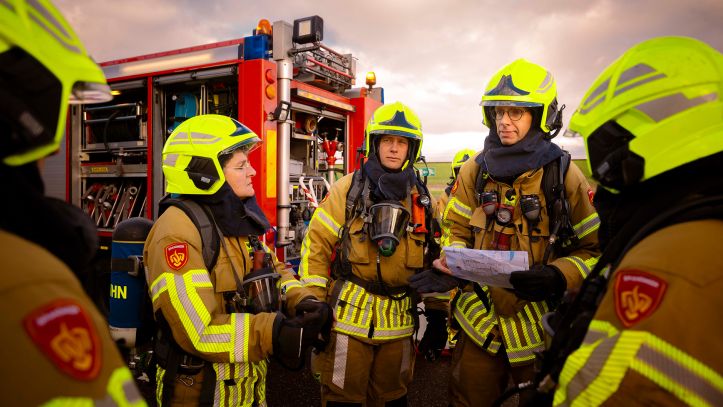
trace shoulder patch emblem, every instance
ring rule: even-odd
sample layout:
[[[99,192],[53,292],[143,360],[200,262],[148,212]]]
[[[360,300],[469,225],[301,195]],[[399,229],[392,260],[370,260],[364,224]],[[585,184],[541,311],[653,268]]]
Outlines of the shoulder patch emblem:
[[[667,286],[666,281],[654,275],[638,270],[623,270],[616,273],[615,290],[615,302],[616,314],[625,327],[630,327],[638,323],[653,314],[661,302],[665,293]]]
[[[589,201],[592,205],[593,204],[595,192],[591,189],[588,189],[587,193],[588,195]]]
[[[455,194],[456,191],[458,187],[459,179],[456,179],[452,187],[450,194],[451,195]]]
[[[165,258],[168,265],[171,269],[175,270],[179,270],[188,263],[188,247],[187,243],[176,242],[178,243],[173,243],[165,247]]]
[[[99,374],[101,366],[101,352],[98,335],[90,317],[79,303],[71,299],[61,299],[47,303],[28,314],[23,320],[24,328],[34,343],[50,360],[59,370],[77,380],[88,381],[95,379]]]

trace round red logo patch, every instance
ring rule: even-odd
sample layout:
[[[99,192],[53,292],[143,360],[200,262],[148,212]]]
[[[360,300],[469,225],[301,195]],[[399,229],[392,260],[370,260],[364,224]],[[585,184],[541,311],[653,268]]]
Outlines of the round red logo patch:
[[[165,258],[167,263],[169,267],[175,270],[179,270],[188,263],[188,247],[187,243],[173,243],[165,247]]]
[[[589,201],[592,205],[593,203],[595,193],[592,189],[588,189],[587,193],[589,198]]]
[[[27,315],[23,321],[25,330],[33,341],[58,369],[78,380],[87,381],[93,380],[98,376],[101,365],[101,357],[98,336],[91,319],[82,307],[73,299],[61,299],[46,304]]]
[[[617,315],[625,327],[630,327],[634,325],[653,314],[661,302],[666,290],[667,284],[664,280],[654,275],[638,270],[623,270],[616,273],[615,290],[615,305]]]

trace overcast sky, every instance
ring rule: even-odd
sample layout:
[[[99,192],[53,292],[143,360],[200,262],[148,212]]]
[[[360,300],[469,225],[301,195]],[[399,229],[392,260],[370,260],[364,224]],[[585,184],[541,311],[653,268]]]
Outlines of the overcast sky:
[[[643,40],[660,35],[688,35],[702,40],[723,51],[723,0],[580,0],[576,1],[464,0],[375,0],[353,1],[331,0],[298,1],[218,0],[193,1],[151,0],[55,0],[98,62],[248,36],[260,18],[292,22],[296,18],[319,14],[324,20],[324,43],[338,51],[351,52],[357,59],[357,84],[363,84],[365,71],[376,71],[378,85],[384,87],[386,102],[398,100],[410,105],[421,117],[425,135],[423,153],[432,161],[449,161],[454,152],[465,147],[480,149],[488,129],[483,125],[479,104],[482,92],[491,75],[504,65],[518,58],[526,58],[547,68],[556,77],[559,100],[567,105],[565,124],[596,75],[629,47]],[[559,136],[554,140],[563,142],[577,156],[580,150],[574,147],[579,141]]]

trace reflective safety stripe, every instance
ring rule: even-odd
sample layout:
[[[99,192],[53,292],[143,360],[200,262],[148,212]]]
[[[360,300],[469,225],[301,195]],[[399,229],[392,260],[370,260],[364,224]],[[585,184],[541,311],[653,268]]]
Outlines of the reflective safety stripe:
[[[544,350],[544,334],[540,323],[542,316],[549,311],[546,302],[530,302],[523,307],[514,317],[499,317],[499,323],[502,331],[502,335],[509,361],[512,366],[526,363],[535,359],[535,353]]]
[[[578,223],[573,227],[575,233],[579,239],[581,239],[593,232],[599,229],[600,223],[599,217],[597,213],[593,213]]]
[[[317,286],[325,289],[327,285],[327,278],[316,274],[312,274],[312,270],[309,269],[309,259],[311,255],[311,234],[307,233],[302,242],[301,253],[301,258],[299,266],[299,274],[302,284],[306,286]],[[315,230],[323,231],[326,230],[335,238],[337,238],[341,225],[328,213],[321,208],[317,208],[310,222],[310,228],[316,223],[321,223],[325,228],[315,228]],[[313,270],[316,272],[328,273],[328,270]]]
[[[165,278],[164,279],[158,278],[152,284],[150,290],[150,294],[153,302],[155,302],[160,295],[167,290],[167,282]]]
[[[406,377],[411,367],[411,360],[410,356],[411,352],[411,339],[407,340],[402,340],[402,358],[401,362],[400,375],[402,378]]]
[[[213,289],[208,271],[202,270],[192,270],[181,275],[170,273],[162,273],[152,284],[150,289],[155,303],[163,292],[167,293],[172,307],[179,318],[185,332],[195,349],[203,353],[228,353],[231,360],[240,362],[248,360],[248,329],[250,322],[250,314],[230,314],[229,323],[218,325],[211,325],[211,315],[197,291],[201,289]]]
[[[487,310],[475,292],[462,292],[457,302],[453,314],[456,320],[471,340],[481,347],[484,346],[488,336],[497,324],[497,319],[494,310],[494,305],[490,305],[492,309]],[[495,337],[488,345],[486,351],[492,354],[496,354],[500,350],[501,342]],[[487,292],[488,288],[484,286],[483,291]]]
[[[667,74],[661,73],[656,73],[652,68],[640,70],[640,74],[626,81],[623,81],[625,75],[630,71],[645,65],[640,64],[630,68],[620,76],[613,96],[617,96],[623,93],[653,81],[660,79],[665,78]],[[655,74],[651,76],[643,77],[651,74]]]
[[[222,140],[220,137],[209,134],[194,132],[178,132],[173,139],[169,141],[169,145],[199,144],[214,144]]]
[[[690,99],[682,93],[677,93],[643,103],[636,106],[635,108],[641,111],[657,122],[659,122],[669,117],[689,109],[708,102],[716,101],[719,98],[716,92]]]
[[[36,0],[28,0],[27,4],[33,12],[28,13],[28,15],[35,23],[46,31],[46,33],[53,37],[68,50],[77,54],[81,54],[81,50],[76,44],[72,43],[71,44],[72,38],[63,26],[45,6]],[[42,20],[37,14],[41,15],[43,18]],[[57,33],[58,32],[62,33],[62,37]]]
[[[213,367],[216,374],[216,381],[214,387],[214,406],[252,406],[261,405],[261,402],[265,400],[265,380],[267,369],[267,361],[262,361],[255,363],[214,363]]]
[[[553,77],[551,73],[547,70],[546,75],[546,76],[536,91],[538,93],[544,93],[549,90],[549,89],[554,83]]]
[[[316,221],[321,223],[327,230],[331,232],[333,236],[339,236],[339,229],[341,228],[341,224],[334,219],[328,212],[321,208],[317,208],[314,214],[310,223]]]
[[[155,392],[156,404],[158,406],[162,406],[162,397],[164,389],[163,380],[165,376],[165,369],[157,365],[156,378],[156,388]]]
[[[412,335],[414,328],[414,320],[411,312],[413,305],[410,296],[397,300],[384,296],[367,293],[364,288],[346,280],[340,292],[337,302],[334,306],[336,319],[334,330],[351,336],[367,338],[374,323],[374,328],[372,339],[387,340],[402,338]]]
[[[299,266],[298,273],[303,284],[305,285],[307,284],[303,282],[305,278],[313,278],[314,274],[310,274],[309,265],[310,247],[311,239],[308,232],[302,241],[301,254],[301,258]]]
[[[280,282],[281,291],[286,293],[295,288],[302,288],[302,283],[293,278]]]
[[[334,364],[332,376],[332,383],[341,389],[344,389],[348,350],[348,345],[349,337],[345,335],[336,335],[335,351],[334,356]]]
[[[323,276],[312,275],[310,276],[302,277],[300,280],[301,284],[306,287],[313,286],[321,287],[326,289],[328,282],[328,278]]]
[[[95,406],[117,406],[121,407],[134,406],[147,406],[146,402],[142,397],[138,389],[131,373],[127,367],[123,366],[115,369],[110,376],[106,388],[107,394],[105,398],[95,400],[88,397],[57,397],[41,405],[46,407],[57,406],[86,406],[90,407]]]
[[[450,209],[461,216],[467,219],[471,219],[472,213],[472,209],[468,206],[464,204],[456,198],[451,198],[445,210],[445,220],[447,213]]]
[[[567,257],[563,257],[563,259],[568,260],[576,266],[583,278],[583,279],[587,277],[591,270],[595,265],[597,261],[597,257],[590,258],[587,260],[583,260],[579,257],[575,256],[569,256]]]
[[[626,330],[604,339],[583,346],[570,356],[560,377],[560,387],[556,393],[554,401],[555,405],[599,405],[617,391],[628,369],[635,371],[670,393],[686,404],[716,406],[723,405],[723,377],[708,366],[651,333],[642,331]],[[600,332],[610,328],[598,323],[596,330]]]
[[[487,310],[475,292],[466,292],[461,294],[453,311],[455,318],[470,339],[480,347],[484,346],[494,327],[498,325],[502,338],[501,342],[497,337],[488,344],[487,352],[495,355],[503,342],[511,365],[517,365],[527,363],[535,358],[534,352],[542,351],[544,347],[544,337],[540,323],[541,317],[549,310],[545,302],[533,302],[529,303],[513,317],[500,317],[494,311],[494,304],[490,304],[491,309]],[[488,287],[484,286],[482,292],[488,293]]]
[[[605,92],[609,86],[610,79],[608,78],[592,92],[588,98],[583,101],[580,107],[580,113],[585,114],[592,110],[595,107],[606,99],[604,91]]]
[[[592,320],[588,328],[588,331],[583,341],[583,344],[586,345],[592,344],[598,340],[610,337],[618,333],[618,330],[610,323],[606,321],[596,320]]]

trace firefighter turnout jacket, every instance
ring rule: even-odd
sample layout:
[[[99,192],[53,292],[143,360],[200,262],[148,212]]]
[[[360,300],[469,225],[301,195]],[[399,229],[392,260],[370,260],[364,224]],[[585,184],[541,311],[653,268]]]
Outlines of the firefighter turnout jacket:
[[[434,214],[440,226],[441,232],[440,243],[442,247],[450,245],[449,244],[450,229],[449,231],[450,223],[446,220],[446,216],[447,205],[449,201],[449,196],[447,190],[444,190],[440,195],[435,206]]]
[[[676,224],[662,229],[643,239],[629,250],[609,280],[608,288],[580,348],[570,355],[560,375],[560,383],[553,400],[556,406],[578,405],[684,405],[723,406],[723,349],[720,345],[720,328],[723,322],[720,312],[723,307],[723,259],[719,255],[723,224],[721,220],[701,220]]]
[[[519,250],[528,252],[530,265],[541,263],[548,241],[551,225],[541,184],[544,168],[528,171],[517,177],[511,185],[499,182],[490,176],[484,187],[485,191],[497,191],[501,203],[509,196],[518,198],[524,195],[536,195],[540,201],[541,213],[538,224],[532,225],[526,221],[520,206],[520,198],[507,203],[512,209],[512,220],[504,225],[496,221],[494,214],[488,218],[478,200],[478,195],[475,187],[480,165],[473,159],[469,159],[462,167],[446,209],[445,221],[449,222],[451,235],[448,245],[455,247],[494,250]],[[515,366],[531,363],[535,357],[534,352],[543,351],[543,332],[540,321],[543,314],[550,310],[547,301],[531,302],[519,298],[508,289],[468,284],[455,300],[452,313],[457,323],[476,345],[494,355],[504,346],[510,365]],[[577,238],[565,248],[565,256],[557,257],[553,253],[548,264],[557,267],[565,277],[568,289],[578,288],[594,265],[599,254],[597,238],[599,219],[591,202],[593,194],[590,186],[577,165],[570,165],[564,178],[565,196],[569,205],[569,217]]]
[[[81,285],[66,265],[42,247],[0,229],[0,256],[5,274],[0,285],[0,329],[5,337],[0,352],[3,362],[3,378],[0,382],[0,406],[49,405],[96,405],[138,406],[146,404],[139,393],[131,373],[119,355],[117,348],[110,336],[107,323],[85,293]]]
[[[320,300],[330,302],[336,319],[333,330],[356,338],[367,343],[380,343],[411,336],[414,330],[414,315],[416,304],[412,295],[406,295],[401,301],[382,294],[370,292],[360,285],[348,279],[334,280],[330,273],[335,247],[340,240],[340,230],[346,222],[345,205],[354,174],[348,174],[336,182],[327,197],[322,201],[311,219],[307,233],[302,245],[302,254],[299,272],[303,285],[311,289]],[[417,270],[423,268],[425,234],[406,231],[394,253],[389,257],[379,256],[382,281],[393,290],[400,290],[408,286],[407,279]],[[369,283],[377,281],[377,266],[378,250],[367,234],[363,232],[364,221],[359,215],[349,226],[349,247],[348,260],[351,264],[352,275]],[[412,214],[411,198],[400,203]],[[337,298],[331,298],[333,292],[338,292]]]
[[[170,206],[155,223],[146,241],[144,251],[149,289],[154,313],[161,311],[172,332],[174,341],[186,352],[212,364],[216,377],[215,403],[223,405],[249,405],[263,402],[266,359],[273,351],[272,330],[276,313],[262,313],[256,314],[229,312],[224,294],[237,292],[233,264],[240,280],[253,271],[253,250],[248,237],[224,237],[215,267],[210,272],[204,265],[201,236],[193,222],[180,208]],[[288,314],[293,315],[295,306],[302,299],[311,295],[273,255],[275,270],[281,275],[280,288],[286,295]],[[160,376],[157,397],[162,393]]]

